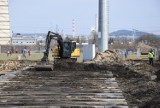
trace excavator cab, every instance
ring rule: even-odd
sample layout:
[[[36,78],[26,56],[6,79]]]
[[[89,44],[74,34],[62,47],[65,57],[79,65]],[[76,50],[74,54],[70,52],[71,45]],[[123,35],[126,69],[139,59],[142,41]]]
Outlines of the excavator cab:
[[[63,42],[63,52],[62,57],[60,57],[59,46],[57,45],[58,46],[53,46],[52,51],[52,56],[54,59],[55,62],[56,60],[55,64],[57,61],[63,60],[68,61],[77,61],[77,57],[80,57],[80,49],[78,48],[76,48],[76,41],[65,41],[67,42]]]
[[[71,42],[64,42],[63,45],[63,54],[62,58],[70,58],[71,56],[72,51],[73,52],[75,48],[73,47],[73,43]]]

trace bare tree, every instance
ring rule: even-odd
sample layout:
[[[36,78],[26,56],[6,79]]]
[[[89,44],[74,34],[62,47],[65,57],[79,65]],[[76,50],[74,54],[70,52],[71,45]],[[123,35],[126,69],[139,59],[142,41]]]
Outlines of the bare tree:
[[[89,40],[90,45],[91,44],[95,44],[96,47],[98,47],[98,33],[94,30],[92,30]]]
[[[160,46],[160,38],[157,36],[153,34],[148,34],[144,35],[136,39],[136,43],[137,43],[141,42],[154,47],[159,48]]]

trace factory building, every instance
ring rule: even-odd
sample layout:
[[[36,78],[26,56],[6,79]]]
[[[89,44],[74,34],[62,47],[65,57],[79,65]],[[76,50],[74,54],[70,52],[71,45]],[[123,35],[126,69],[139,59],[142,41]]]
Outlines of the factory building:
[[[12,41],[11,40],[13,46],[14,45],[24,45],[28,46],[33,45],[40,45],[44,46],[45,45],[45,41],[46,37],[45,38],[44,34],[13,34]]]
[[[36,38],[34,37],[30,37],[26,36],[28,37],[22,36],[18,36],[16,37],[12,37],[12,45],[36,45]]]

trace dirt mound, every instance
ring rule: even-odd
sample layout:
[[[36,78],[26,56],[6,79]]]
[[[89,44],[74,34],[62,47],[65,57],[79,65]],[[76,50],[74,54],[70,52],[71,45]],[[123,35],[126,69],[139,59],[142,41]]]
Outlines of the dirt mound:
[[[148,77],[150,80],[155,80],[157,77],[156,73],[158,70],[154,67],[150,65],[145,62],[140,62],[128,61],[130,62],[125,62],[124,64],[126,68],[135,72],[139,74],[140,75]]]
[[[106,51],[102,53],[103,52],[100,52],[96,53],[96,54],[95,58],[91,61],[86,61],[85,63],[91,64],[92,63],[100,65],[106,65],[107,64],[108,65],[119,64],[123,63],[122,57],[121,57],[115,52],[110,50],[106,50]]]
[[[157,75],[158,79],[160,75],[160,71],[156,71],[159,69],[152,66],[147,63],[149,62],[143,61],[145,62],[139,61],[138,62],[132,61],[128,62],[130,63],[125,63],[125,65],[118,65],[120,66],[113,65],[112,67],[108,68],[111,72],[112,71],[117,80],[119,85],[123,92],[125,97],[126,97],[128,104],[131,108],[135,106],[145,108],[148,106],[147,108],[149,108],[154,105],[157,106],[160,98],[159,98],[160,96],[158,96],[160,93],[159,88],[160,90],[160,84],[158,80],[156,79],[156,74],[159,74],[159,76]],[[153,98],[156,97],[157,96],[157,98]]]
[[[69,63],[65,62],[61,62],[54,64],[54,70],[66,70],[64,71],[72,70],[76,70],[74,71],[79,70],[84,70],[84,64],[83,63],[79,63],[67,62]]]
[[[160,71],[159,69],[156,73],[157,77],[157,81],[158,79],[160,82]]]
[[[160,106],[160,96],[157,96],[155,97],[150,101],[146,103],[143,107],[144,108],[159,108]]]
[[[102,53],[100,52],[96,54],[95,58],[91,61],[87,61],[83,63],[74,63],[70,62],[66,63],[68,62],[63,62],[55,64],[54,67],[55,70],[85,70],[89,71],[94,70],[106,70],[108,67],[109,66],[116,64],[123,64],[123,62],[122,57],[121,57],[116,53],[115,52],[110,50],[106,50],[106,51]]]
[[[107,66],[106,65],[102,65],[101,63],[101,65],[93,63],[59,63],[54,65],[54,70],[59,70],[70,71],[70,70],[74,71],[72,70],[77,71],[81,71],[85,70],[85,71],[100,70],[106,70],[107,68]]]

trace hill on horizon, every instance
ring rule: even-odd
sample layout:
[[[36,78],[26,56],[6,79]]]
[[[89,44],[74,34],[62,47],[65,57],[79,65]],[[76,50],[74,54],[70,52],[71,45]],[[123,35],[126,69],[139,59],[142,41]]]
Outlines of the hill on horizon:
[[[111,31],[110,36],[132,36],[133,35],[133,31],[129,30],[117,30],[119,31],[112,32]],[[152,34],[150,33],[139,31],[136,30],[135,32],[135,36],[141,36],[147,34]]]

